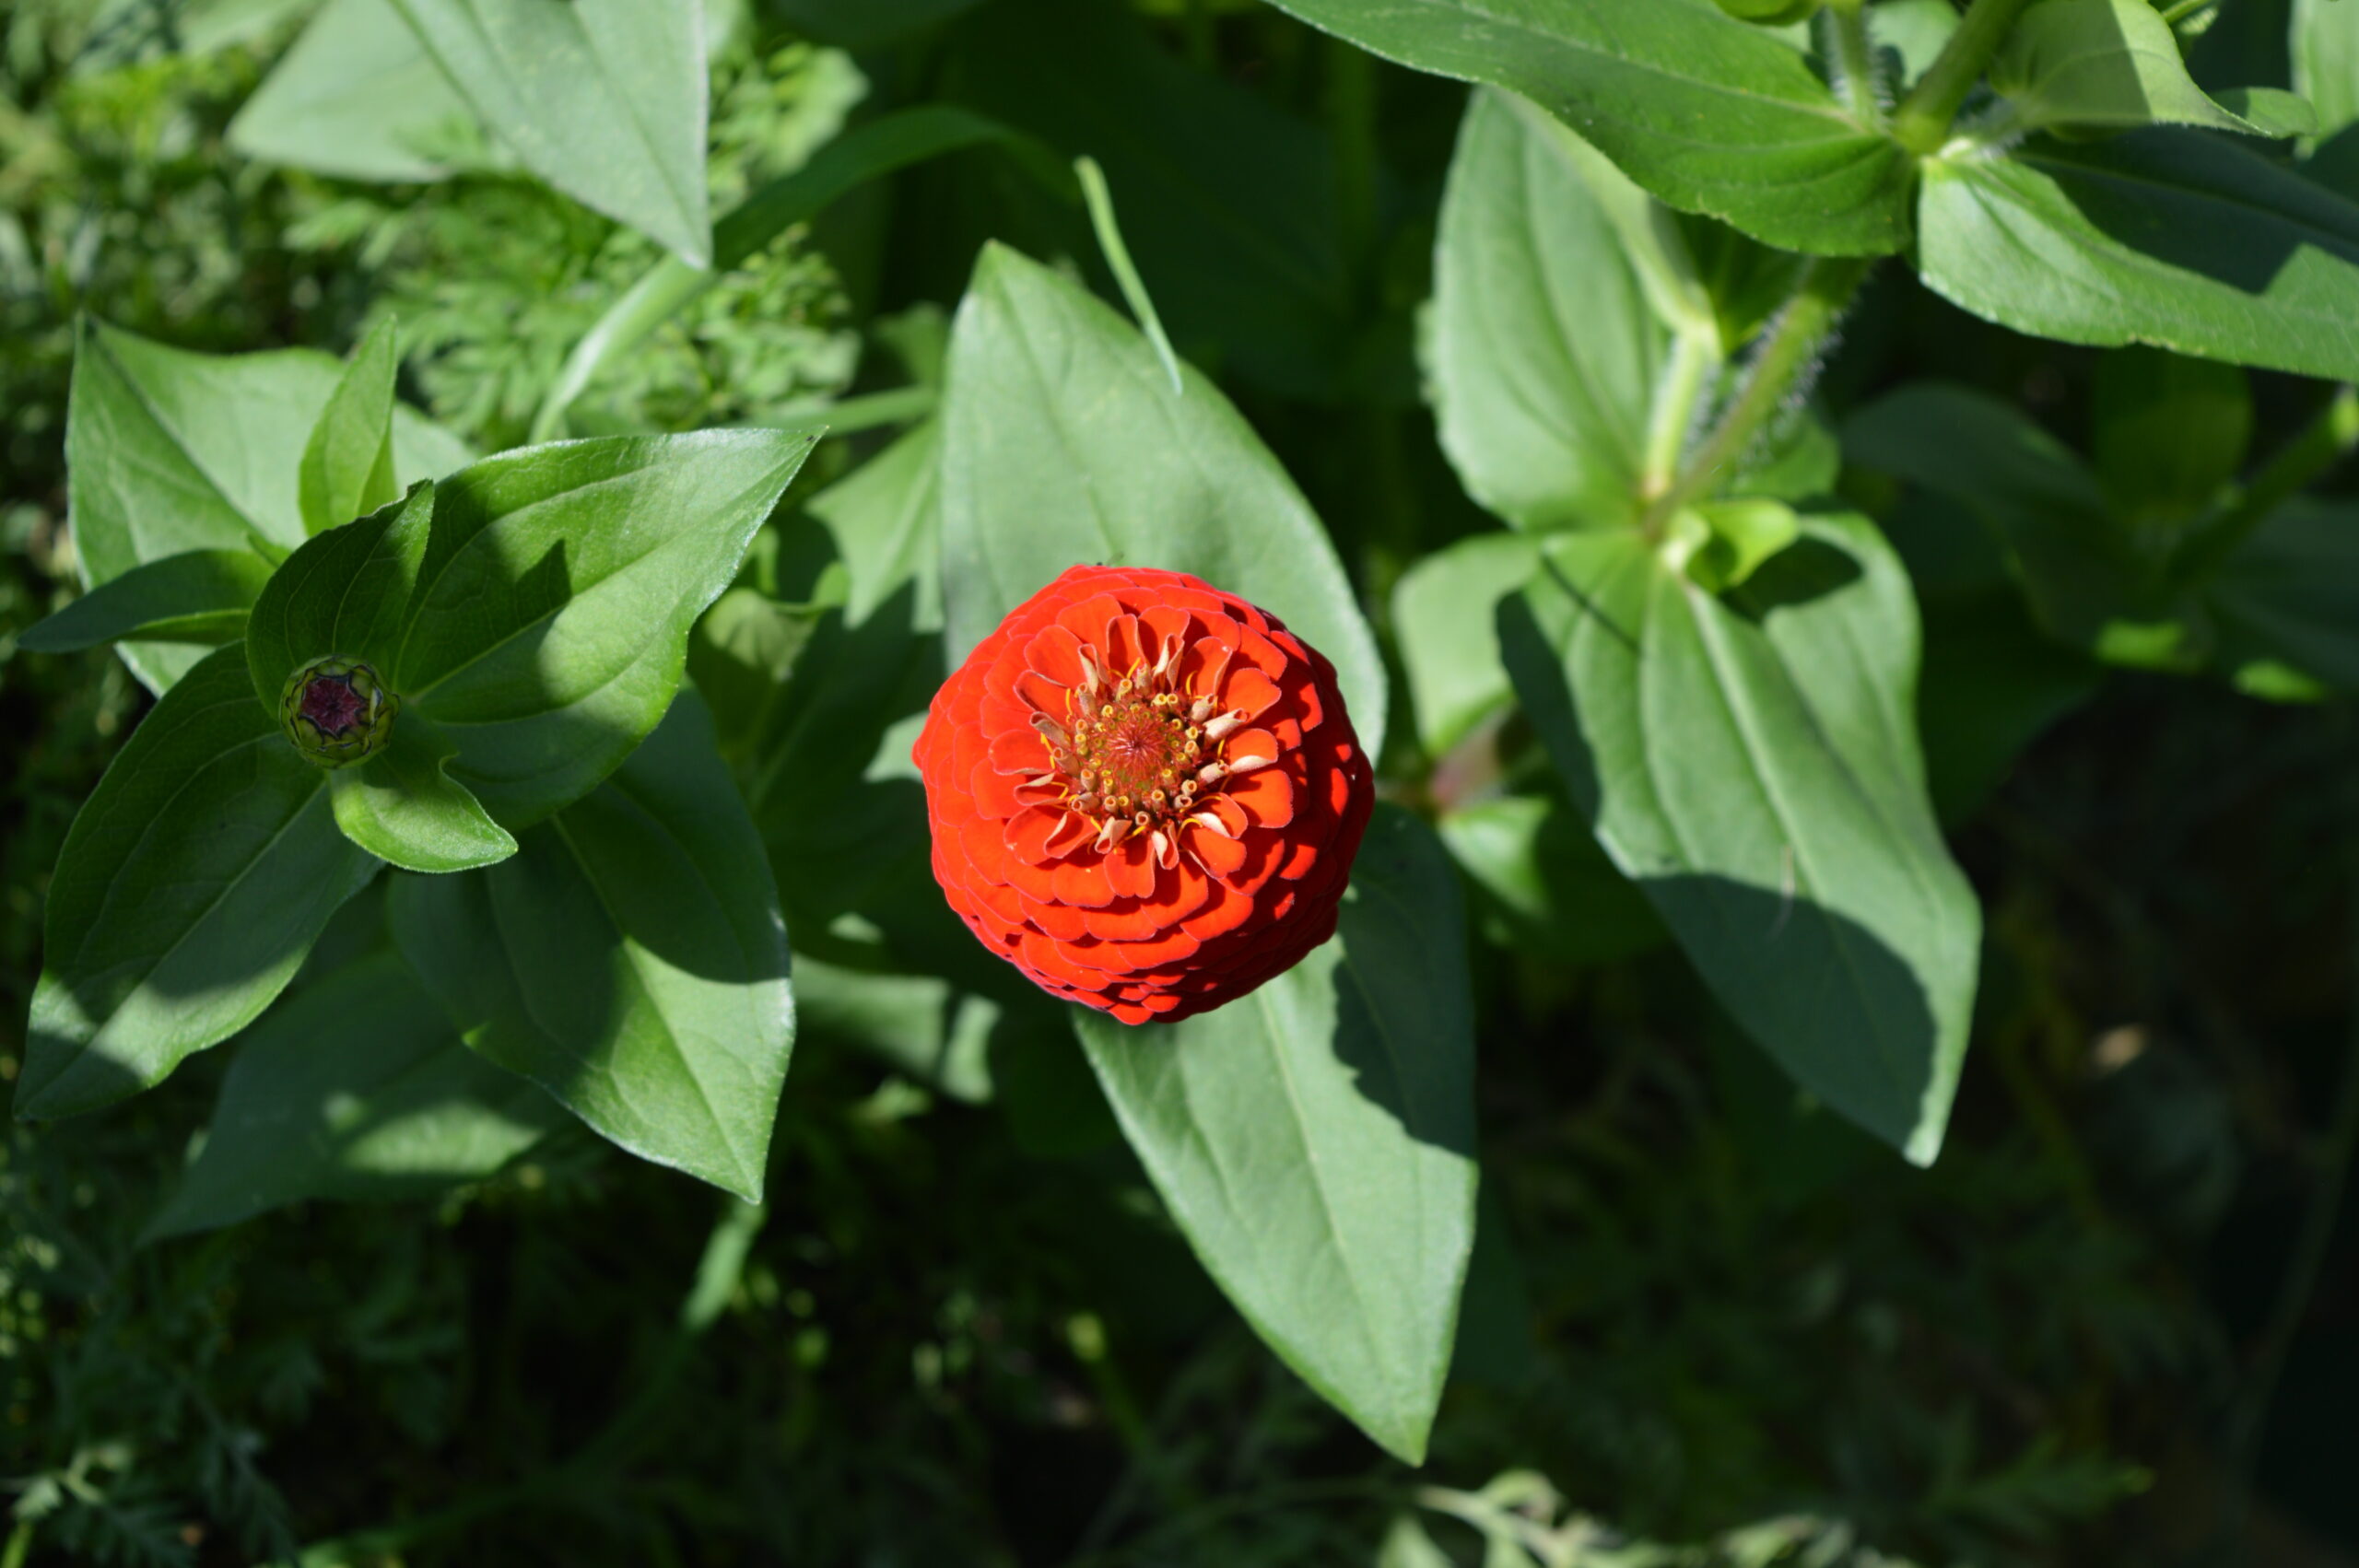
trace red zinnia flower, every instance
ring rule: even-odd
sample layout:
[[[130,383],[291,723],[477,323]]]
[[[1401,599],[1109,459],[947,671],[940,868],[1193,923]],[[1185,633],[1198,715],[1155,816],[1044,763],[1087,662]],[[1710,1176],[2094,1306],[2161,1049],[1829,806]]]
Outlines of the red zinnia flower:
[[[914,752],[927,789],[934,872],[950,903],[980,939],[1048,990],[1134,1024],[1188,1016],[1229,1002],[1289,967],[1332,934],[1347,875],[1373,806],[1372,778],[1326,660],[1266,613],[1186,573],[1075,566],[1007,616],[939,689]]]

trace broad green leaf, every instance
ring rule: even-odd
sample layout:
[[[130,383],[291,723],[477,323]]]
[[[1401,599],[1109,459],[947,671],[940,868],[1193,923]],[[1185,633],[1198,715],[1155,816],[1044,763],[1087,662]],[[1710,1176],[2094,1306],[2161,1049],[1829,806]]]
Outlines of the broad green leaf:
[[[1980,910],[1940,837],[1929,802],[1914,719],[1919,626],[1906,573],[1870,524],[1836,514],[1803,519],[1804,536],[1722,601],[1674,573],[1637,535],[1567,534],[1546,542],[1541,573],[1500,611],[1503,649],[1521,702],[1609,858],[1645,891],[1719,1001],[1802,1085],[1924,1164],[1938,1153],[1966,1041],[1978,962]]]
[[[391,0],[329,0],[240,111],[228,130],[231,148],[250,158],[348,179],[393,182],[428,181],[494,161],[480,127],[467,104],[432,60]]]
[[[1403,574],[1393,591],[1393,626],[1406,676],[1419,738],[1428,755],[1439,758],[1485,719],[1513,705],[1513,692],[1499,652],[1494,613],[1499,599],[1524,587],[1540,558],[1535,542],[1518,533],[1476,534],[1427,556]]]
[[[2340,380],[2359,377],[2359,207],[2229,140],[2189,130],[2158,129],[2080,147],[2036,141],[2005,158],[1975,154],[1927,161],[1919,206],[1919,274],[1930,287],[1973,313],[2025,333],[2100,346],[2143,343],[2191,355]]]
[[[1496,92],[1472,95],[1444,195],[1435,257],[1435,290],[1426,342],[1426,375],[1444,449],[1473,498],[1520,527],[1538,531],[1625,521],[1635,513],[1649,464],[1649,414],[1671,352],[1671,333],[1654,310],[1608,207],[1593,188],[1570,132]]]
[[[2246,374],[2237,367],[2138,347],[2102,356],[2095,373],[2093,453],[2096,471],[2115,514],[2133,529],[2165,539],[2210,505],[2242,470],[2252,431],[2254,408]]]
[[[846,614],[853,622],[864,621],[905,582],[915,585],[914,627],[935,631],[942,626],[941,584],[937,565],[940,549],[940,422],[929,420],[920,424],[851,474],[805,503],[805,509],[827,527],[851,576]]]
[[[301,757],[281,733],[276,715],[254,700],[242,649],[233,645],[206,655],[142,720],[77,816],[62,850],[49,893],[42,969],[31,1007],[26,1057],[14,1100],[19,1117],[47,1118],[98,1108],[158,1082],[188,1055],[226,1039],[257,1016],[290,978],[332,913],[375,874],[380,862],[346,841],[332,820],[324,774]]]
[[[79,323],[66,434],[70,508],[79,570],[87,586],[101,585],[140,565],[194,550],[242,550],[278,559],[306,538],[298,493],[305,442],[343,373],[334,357],[304,349],[218,357],[171,349],[86,318]],[[453,469],[470,459],[464,445],[407,409],[397,409],[393,426],[396,477],[405,483]],[[151,689],[161,691],[194,664],[198,655],[189,649],[132,643],[121,649],[125,661]]]
[[[460,872],[496,863],[516,853],[517,841],[492,819],[474,796],[446,774],[454,747],[423,713],[398,714],[383,749],[362,763],[334,771],[329,777],[332,805],[339,829],[359,848],[405,870],[428,873]]]
[[[215,1228],[303,1199],[394,1200],[432,1197],[455,1185],[491,1176],[565,1124],[567,1113],[540,1088],[470,1052],[397,954],[381,953],[307,984],[241,1037],[197,1157],[143,1235],[148,1241]]]
[[[833,1039],[865,1049],[923,1082],[967,1104],[983,1104],[992,1099],[992,1076],[987,1052],[991,1033],[1002,1015],[1000,1007],[936,976],[863,972],[797,954],[793,976],[798,1034],[804,1041]]]
[[[759,1202],[770,1135],[794,1034],[785,929],[757,834],[714,746],[713,722],[699,697],[684,691],[663,723],[598,789],[521,837],[519,854],[487,870],[453,876],[397,878],[389,902],[393,927],[404,954],[471,1047],[493,1061],[538,1083],[600,1133],[630,1152]]]
[[[2206,638],[2183,594],[2158,575],[2155,562],[2113,518],[2102,488],[2085,463],[2011,405],[1982,393],[1934,381],[1907,387],[1856,414],[1846,425],[1845,446],[1851,462],[1924,487],[1960,505],[1994,537],[2042,628],[2060,640],[2118,663],[2186,669],[2201,664]]]
[[[1428,73],[1504,88],[1532,99],[1572,127],[1671,207],[1709,214],[1777,246],[1824,254],[1866,255],[1890,253],[1906,243],[1910,161],[1895,142],[1855,121],[1800,53],[1767,31],[1727,17],[1712,0],[1408,0],[1375,6],[1359,0],[1276,0],[1282,8],[1397,63]]]
[[[2202,591],[2202,600],[2217,629],[2219,666],[2242,690],[2277,699],[2301,699],[2359,692],[2359,509],[2347,503],[2301,497],[2271,513],[2229,557]]]
[[[655,239],[693,266],[709,266],[714,254],[706,183],[708,85],[702,6],[629,0],[393,0],[427,51],[486,126],[532,171],[573,198]]]
[[[271,575],[271,565],[258,554],[238,548],[187,551],[137,566],[102,584],[19,635],[18,646],[40,653],[75,651],[124,639],[216,645],[241,638],[251,608]]]
[[[384,320],[356,349],[306,445],[299,474],[299,500],[308,535],[348,522],[394,500],[401,493],[393,479],[392,420],[398,358],[395,323]]]
[[[2322,140],[2359,120],[2359,10],[2343,0],[2292,0],[2291,51],[2294,89],[2315,106],[2318,135]]]
[[[1446,812],[1436,827],[1453,858],[1481,893],[1476,908],[1479,928],[1500,946],[1532,957],[1573,963],[1612,963],[1646,951],[1665,940],[1662,926],[1644,895],[1605,856],[1584,817],[1557,792],[1497,795]]]
[[[453,473],[404,504],[315,537],[288,559],[257,607],[251,646],[255,690],[272,700],[299,664],[330,653],[369,660],[410,712],[439,725],[458,752],[448,771],[506,828],[520,828],[588,792],[657,724],[680,683],[690,626],[733,579],[749,544],[816,439],[780,431],[748,430],[568,442],[512,451]]]
[[[1935,60],[1959,25],[1960,16],[1953,0],[1880,0],[1865,13],[1873,45],[1895,57],[1898,68],[1891,84],[1896,93],[1912,87]]]
[[[2272,139],[2313,138],[2320,129],[2317,110],[2303,96],[2282,89],[2259,87],[2249,87],[2217,90],[2212,96],[2216,104],[2242,122],[2245,129]]]
[[[1391,1454],[1420,1463],[1443,1383],[1474,1228],[1473,1019],[1461,914],[1454,873],[1430,830],[1397,808],[1379,806],[1359,855],[1334,939],[1248,997],[1181,1024],[1128,1027],[1097,1012],[1074,1009],[1076,1030],[1131,1144],[1208,1272],[1280,1358]]]
[[[1090,0],[996,0],[945,41],[961,64],[956,89],[962,102],[1055,147],[1066,158],[1087,155],[1099,164],[1119,202],[1123,228],[1145,287],[1182,352],[1289,395],[1332,401],[1357,396],[1366,380],[1363,309],[1349,254],[1344,171],[1330,132],[1239,83],[1182,63],[1128,7]],[[1074,222],[1071,245],[1081,255],[1091,248],[1075,214],[1057,214]]]
[[[1186,570],[1275,614],[1332,662],[1353,722],[1370,755],[1380,752],[1385,721],[1385,682],[1379,660],[1331,542],[1285,470],[1209,380],[1183,367],[1185,392],[1175,393],[1153,350],[1132,326],[1074,284],[996,244],[986,249],[957,319],[948,372],[942,472],[943,583],[950,648],[963,654],[1024,601],[1077,561]]]
[[[2018,18],[1989,69],[1990,87],[2010,103],[2010,131],[2062,125],[2118,129],[2167,122],[2240,132],[2256,128],[2214,103],[2189,76],[2173,29],[2147,0],[2037,0]]]
[[[772,715],[786,696],[793,674],[832,604],[780,603],[752,587],[735,587],[725,591],[698,622],[688,645],[687,672],[714,711],[724,755],[735,760],[751,743],[768,732]]]

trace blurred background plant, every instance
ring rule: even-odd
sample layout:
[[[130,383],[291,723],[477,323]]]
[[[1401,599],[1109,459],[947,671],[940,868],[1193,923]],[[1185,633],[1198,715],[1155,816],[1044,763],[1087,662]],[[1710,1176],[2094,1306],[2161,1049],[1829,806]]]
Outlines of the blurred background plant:
[[[2330,1116],[2350,1047],[2354,741],[2343,705],[2270,707],[2211,685],[2067,662],[2044,737],[1953,813],[1956,845],[1989,914],[1981,1012],[1949,1148],[1920,1173],[1796,1093],[1725,1021],[1593,852],[1551,862],[1551,888],[1477,877],[1484,1212],[1451,1386],[1424,1471],[1386,1461],[1264,1352],[1200,1273],[1058,1025],[1021,991],[886,1021],[811,1000],[762,1211],[567,1132],[495,1178],[418,1206],[308,1204],[205,1236],[141,1245],[218,1090],[226,1052],[107,1115],[7,1133],[0,1174],[0,1477],[14,1510],[0,1563],[848,1562],[1736,1565],[2349,1562],[2359,1526],[2346,1412],[2359,1393],[2359,1224],[2315,1202],[2345,1179],[2351,1118]],[[454,135],[446,178],[381,184],[278,167],[231,149],[228,129],[310,14],[284,1],[16,0],[0,33],[0,1078],[17,1069],[46,876],[74,811],[146,699],[111,656],[33,657],[13,637],[71,594],[61,426],[77,310],[187,348],[345,347],[384,315],[402,324],[405,393],[483,451],[522,440],[572,345],[662,252]],[[799,164],[862,110],[945,97],[1107,162],[1143,269],[1184,353],[1217,373],[1330,521],[1373,606],[1419,557],[1485,525],[1440,456],[1411,352],[1462,88],[1392,69],[1243,0],[1071,8],[1021,0],[775,1],[712,13],[715,210]],[[830,396],[930,376],[945,306],[992,234],[1095,276],[1086,221],[1011,158],[977,150],[904,174],[757,255],[600,377],[570,413],[575,432],[798,419]],[[1928,373],[1990,392],[2079,450],[2103,445],[2100,356],[1974,322],[1895,274],[1871,289],[1821,390],[1838,411]],[[1940,596],[1941,517],[1854,476],[1909,556],[1932,630],[1925,710],[1934,763],[1974,722],[1975,604]],[[845,591],[829,530],[797,511],[758,549],[753,585],[808,609],[784,668],[861,661],[826,612]],[[866,937],[807,888],[786,888],[799,949],[858,964]],[[2310,388],[2256,375],[2254,445],[2283,442],[2309,414]],[[1456,760],[1519,781],[1532,739],[1510,720]],[[2215,52],[2284,34],[2282,5],[2234,0]],[[1224,185],[1206,149],[1258,139],[1257,180]],[[1455,776],[1396,754],[1388,773],[1447,804]],[[859,435],[824,449],[804,497],[875,443]],[[363,899],[323,950],[358,952],[381,916]]]

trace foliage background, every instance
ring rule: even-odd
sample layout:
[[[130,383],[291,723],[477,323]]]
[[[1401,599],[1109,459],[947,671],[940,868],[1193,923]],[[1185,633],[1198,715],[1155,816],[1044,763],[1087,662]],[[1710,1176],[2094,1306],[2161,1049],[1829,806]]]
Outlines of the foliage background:
[[[2350,1049],[2353,735],[2343,706],[2269,708],[2208,684],[2111,672],[1954,831],[1989,920],[1980,1012],[1949,1149],[1920,1173],[1799,1098],[1642,930],[1615,961],[1568,965],[1495,906],[1477,950],[1484,1224],[1432,1462],[1403,1472],[1280,1369],[1211,1289],[1159,1209],[1068,1044],[1017,1006],[945,1077],[806,1032],[759,1216],[572,1133],[497,1179],[421,1208],[308,1206],[204,1237],[138,1246],[219,1084],[221,1052],[107,1115],[8,1133],[0,1188],[0,1463],[16,1519],[1,1562],[1426,1562],[1404,1513],[1462,1555],[1477,1516],[1545,1562],[2341,1562],[2359,1531],[2347,1412],[2359,1395],[2359,1223],[2346,1210],[2312,1288],[2287,1293],[2303,1214],[2346,1174],[2324,1132]],[[485,171],[428,187],[361,186],[264,168],[227,150],[224,128],[294,30],[283,6],[230,7],[227,42],[176,38],[170,7],[23,0],[0,32],[0,1075],[12,1075],[37,960],[42,884],[69,820],[145,700],[111,657],[19,654],[11,637],[68,596],[61,427],[76,310],[194,349],[348,345],[385,313],[404,326],[405,393],[486,449],[518,441],[566,350],[656,249],[526,180]],[[713,123],[716,203],[795,164],[861,107],[948,98],[1107,161],[1139,262],[1183,353],[1218,377],[1328,519],[1372,607],[1425,553],[1488,526],[1441,459],[1412,351],[1462,88],[1385,66],[1260,6],[1217,3],[1081,6],[996,0],[874,48],[827,0],[774,0],[720,18]],[[828,397],[925,379],[979,242],[993,236],[1098,278],[1084,219],[980,150],[865,192],[706,297],[576,408],[578,428],[678,427],[790,415]],[[1958,314],[1893,267],[1872,283],[1820,386],[1837,411],[1925,373],[1989,390],[2086,451],[2098,354],[2013,335]],[[2284,80],[2283,6],[2230,0],[2195,62],[2224,81]],[[1314,159],[1332,199],[1298,213],[1245,161],[1174,155],[1241,125]],[[1928,745],[1970,722],[1972,641],[1929,595]],[[833,553],[826,532],[797,514],[765,557],[780,598],[808,597]],[[2257,451],[2299,427],[2316,389],[2258,374]],[[823,447],[798,497],[874,450],[867,434]],[[743,1272],[698,1272],[745,1240]]]

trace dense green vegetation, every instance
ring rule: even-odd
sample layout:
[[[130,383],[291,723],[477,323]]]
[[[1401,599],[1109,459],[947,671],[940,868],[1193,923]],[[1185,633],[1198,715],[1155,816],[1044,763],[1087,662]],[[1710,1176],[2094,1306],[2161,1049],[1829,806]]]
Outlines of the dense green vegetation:
[[[714,0],[706,12],[703,185],[601,186],[620,156],[534,142],[534,104],[417,42],[475,0],[18,0],[0,19],[0,1052],[21,1113],[0,1146],[0,1563],[1473,1563],[1608,1568],[2349,1562],[2359,1523],[2343,1417],[2359,1390],[2359,1221],[2341,1200],[2359,1131],[2353,929],[2359,511],[2342,459],[2358,440],[2359,22],[2308,0],[1980,0],[1959,53],[1950,0],[1834,0],[1810,23],[1738,0]],[[375,874],[231,1027],[165,1041],[152,1090],[110,1082],[44,1107],[43,919],[70,825],[158,698],[307,659],[283,577],[208,666],[181,643],[44,652],[34,626],[90,591],[99,474],[147,520],[179,516],[128,444],[66,448],[66,415],[168,386],[147,344],[220,357],[309,348],[272,449],[301,455],[322,408],[398,360],[352,486],[256,560],[253,581],[422,477],[470,506],[464,460],[547,440],[756,427],[752,478],[629,515],[752,535],[632,614],[685,632],[694,696],[655,691],[599,769],[699,790],[792,944],[792,1071],[695,1132],[639,1129],[461,1011],[471,896],[529,873],[543,810],[593,811],[594,778],[479,790],[470,871]],[[1271,1146],[1250,1104],[1174,1109],[1113,1024],[1074,1021],[958,927],[933,884],[908,744],[942,675],[1020,596],[1092,546],[1073,520],[1102,505],[1106,547],[1272,602],[1329,573],[1350,592],[1292,622],[1338,664],[1383,796],[1358,895],[1407,888],[1396,929],[1350,923],[1285,1006],[1353,963],[1438,1089],[1336,1070],[1356,1026],[1270,1045],[1327,1061],[1358,1120],[1231,1192],[1180,1154]],[[1337,1154],[1418,1278],[1346,1307],[1294,1277],[1376,1278],[1363,1234],[1295,1251],[1287,1195]],[[371,1106],[334,1053],[413,1042],[442,1075],[411,1104]],[[1337,1344],[1449,1320],[1381,1389]],[[1230,1008],[1147,1048],[1213,1053],[1253,1029]],[[322,1135],[350,1102],[426,1154]],[[1642,629],[1625,655],[1580,638],[1597,614]],[[417,494],[350,528],[428,526]],[[1472,1084],[1473,1149],[1434,1134]],[[233,413],[266,371],[221,360]]]

